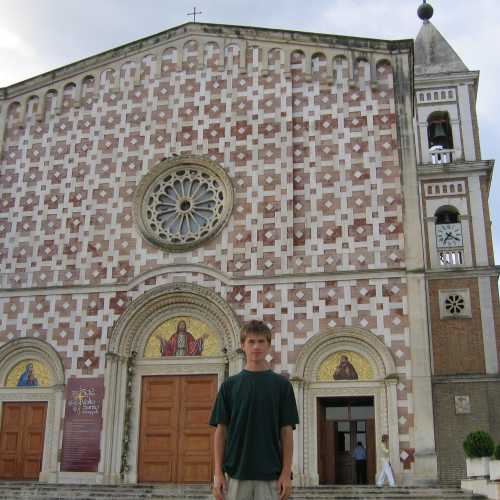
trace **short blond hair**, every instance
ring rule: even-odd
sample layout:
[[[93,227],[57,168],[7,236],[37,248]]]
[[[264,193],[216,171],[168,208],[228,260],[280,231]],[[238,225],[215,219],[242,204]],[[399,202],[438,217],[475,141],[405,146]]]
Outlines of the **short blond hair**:
[[[272,336],[270,328],[262,321],[256,320],[251,320],[243,325],[240,332],[240,343],[244,344],[248,334],[252,334],[264,336],[270,345]]]

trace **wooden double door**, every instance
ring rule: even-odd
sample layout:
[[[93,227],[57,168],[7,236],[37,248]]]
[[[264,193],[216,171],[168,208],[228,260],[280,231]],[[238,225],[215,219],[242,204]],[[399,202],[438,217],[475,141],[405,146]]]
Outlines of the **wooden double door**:
[[[375,440],[375,426],[373,402],[373,397],[360,397],[358,398],[323,398],[318,400],[318,467],[320,484],[371,484],[375,483],[376,465]],[[366,481],[358,481],[356,470],[356,462],[353,456],[354,450],[359,442],[365,448],[367,460],[364,469]]]
[[[184,483],[209,483],[213,475],[213,431],[208,424],[212,407],[217,391],[217,375],[194,375],[192,376],[154,376],[142,377],[142,392],[138,477],[140,482]]]
[[[44,435],[47,406],[45,402],[27,403],[7,403],[2,404],[1,412],[2,416],[0,431],[0,480],[38,480],[42,465]]]

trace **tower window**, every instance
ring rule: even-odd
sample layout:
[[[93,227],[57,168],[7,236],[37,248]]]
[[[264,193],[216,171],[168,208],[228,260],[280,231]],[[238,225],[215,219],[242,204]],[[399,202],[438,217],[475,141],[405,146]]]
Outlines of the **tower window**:
[[[448,112],[440,112],[431,113],[427,121],[428,127],[427,126],[429,148],[440,147],[443,149],[453,149],[453,143],[451,126]]]
[[[453,224],[459,222],[459,213],[452,207],[444,207],[440,209],[435,213],[435,220],[436,224]]]

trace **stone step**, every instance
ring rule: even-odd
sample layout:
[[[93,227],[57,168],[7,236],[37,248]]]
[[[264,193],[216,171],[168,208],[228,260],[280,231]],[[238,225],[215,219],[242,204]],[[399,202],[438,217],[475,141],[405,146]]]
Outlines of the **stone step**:
[[[109,485],[87,484],[52,484],[33,482],[14,482],[0,481],[0,499],[5,500],[176,500],[208,500],[213,498],[207,485]],[[368,499],[391,500],[468,500],[486,498],[459,489],[418,487],[377,488],[373,486],[351,486],[326,486],[295,488],[290,500],[364,500]]]

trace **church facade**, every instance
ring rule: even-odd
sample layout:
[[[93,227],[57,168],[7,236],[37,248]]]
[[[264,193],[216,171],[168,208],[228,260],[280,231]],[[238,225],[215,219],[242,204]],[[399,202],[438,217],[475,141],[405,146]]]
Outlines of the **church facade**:
[[[469,71],[427,19],[414,45],[412,40],[388,41],[256,28],[189,23],[0,90],[1,211],[0,438],[0,478],[66,482],[209,482],[212,476],[212,445],[208,417],[219,384],[244,366],[238,338],[242,322],[262,318],[273,330],[271,367],[292,380],[302,421],[295,431],[294,476],[297,485],[354,483],[351,451],[359,440],[367,447],[369,480],[373,483],[381,435],[388,433],[391,459],[399,484],[455,483],[464,468],[447,460],[461,452],[460,436],[480,426],[498,435],[500,417],[498,268],[494,266],[487,198],[494,161],[481,160],[475,111],[478,73]]]

